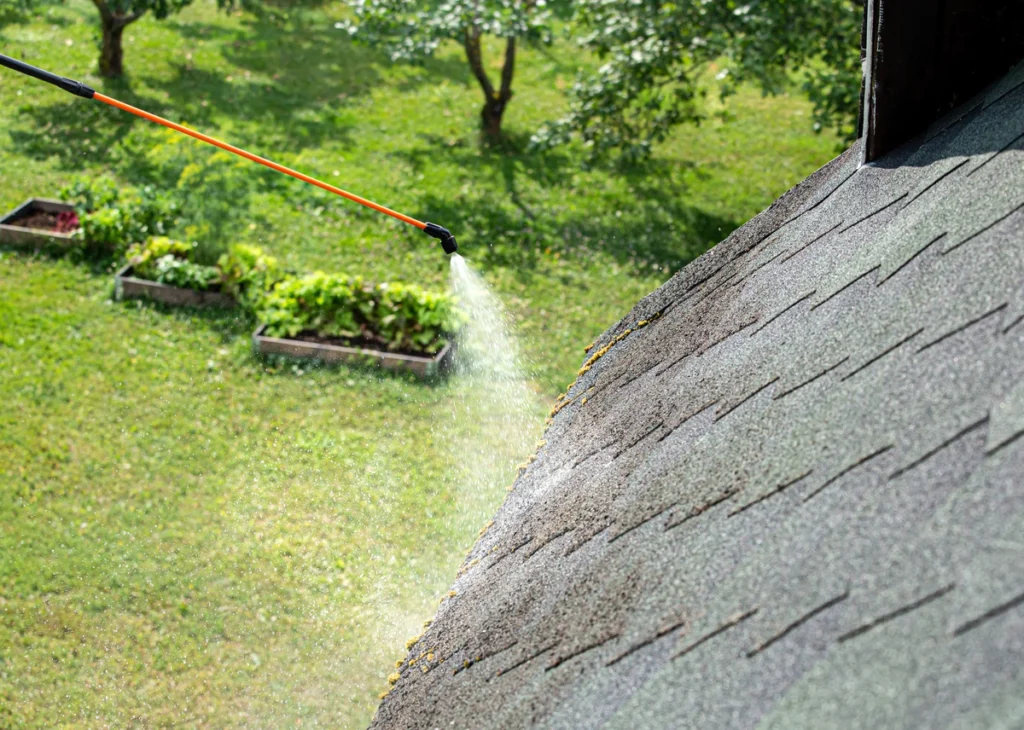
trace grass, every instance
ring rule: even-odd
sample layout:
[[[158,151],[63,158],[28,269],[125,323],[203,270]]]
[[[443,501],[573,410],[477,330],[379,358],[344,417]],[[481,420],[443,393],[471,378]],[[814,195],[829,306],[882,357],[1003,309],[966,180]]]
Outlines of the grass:
[[[430,384],[353,368],[318,368],[255,360],[249,352],[248,323],[229,313],[191,312],[112,302],[109,271],[10,251],[0,255],[0,663],[0,727],[362,726],[369,720],[391,665],[446,591],[464,551],[502,498],[523,444],[502,444],[501,413],[456,418],[466,399],[459,383]],[[578,148],[536,156],[522,151],[530,131],[561,110],[576,55],[569,46],[523,52],[507,123],[509,145],[498,151],[476,145],[477,90],[455,49],[421,68],[395,67],[374,51],[352,47],[333,27],[338,7],[294,13],[285,25],[218,13],[205,1],[162,23],[146,18],[126,31],[127,80],[110,84],[95,77],[94,8],[83,0],[70,1],[0,30],[0,51],[92,84],[104,92],[224,138],[400,210],[453,228],[465,254],[498,290],[520,327],[540,412],[579,367],[583,347],[677,269],[833,155],[835,141],[809,134],[809,107],[800,99],[743,93],[730,105],[736,119],[680,130],[645,167],[628,170],[586,166]],[[220,158],[134,118],[6,72],[0,78],[0,207],[8,209],[31,195],[51,195],[75,174],[110,174],[123,183],[181,187],[189,236],[261,244],[296,269],[324,269],[444,287],[448,267],[434,240],[307,186]]]

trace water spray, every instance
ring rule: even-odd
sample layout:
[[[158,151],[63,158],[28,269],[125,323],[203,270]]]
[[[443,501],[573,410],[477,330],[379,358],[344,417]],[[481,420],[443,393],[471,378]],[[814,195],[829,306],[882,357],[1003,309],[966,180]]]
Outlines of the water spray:
[[[7,56],[0,54],[0,65],[53,85],[79,97],[95,100],[184,134],[340,196],[354,202],[377,211],[420,229],[430,236],[439,239],[445,254],[452,254],[458,249],[454,235],[447,228],[433,223],[420,221],[359,196],[252,153],[102,94],[81,82],[60,76]]]

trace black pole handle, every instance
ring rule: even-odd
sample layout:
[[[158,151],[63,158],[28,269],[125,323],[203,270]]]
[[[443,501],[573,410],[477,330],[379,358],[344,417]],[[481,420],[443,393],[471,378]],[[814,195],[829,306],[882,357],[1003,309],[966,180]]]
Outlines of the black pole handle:
[[[62,77],[0,53],[0,65],[56,86],[77,96],[89,99],[94,97],[95,91],[83,83],[68,78]]]
[[[439,239],[446,254],[454,253],[457,249],[457,243],[455,237],[448,229],[433,223],[427,222],[425,225],[424,232],[431,236]]]

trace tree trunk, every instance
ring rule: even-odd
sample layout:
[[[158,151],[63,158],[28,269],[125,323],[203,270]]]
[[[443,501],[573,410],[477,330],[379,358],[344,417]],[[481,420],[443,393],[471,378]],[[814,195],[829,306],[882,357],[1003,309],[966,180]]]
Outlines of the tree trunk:
[[[99,63],[99,70],[102,77],[115,78],[123,76],[123,47],[122,42],[123,32],[126,27],[137,20],[145,14],[146,8],[132,12],[121,12],[112,10],[105,0],[92,0],[100,15],[102,36]]]
[[[99,71],[102,76],[110,78],[121,77],[123,73],[123,52],[122,39],[125,26],[119,22],[117,18],[110,16],[101,18],[102,32],[102,40],[99,64]]]
[[[504,112],[513,95],[511,87],[514,71],[516,40],[512,38],[507,38],[504,62],[502,67],[500,88],[496,90],[486,72],[483,64],[480,33],[474,29],[467,29],[464,44],[467,60],[480,86],[484,96],[484,104],[481,111],[481,130],[484,141],[489,144],[500,143],[502,136],[501,125]]]
[[[486,100],[481,111],[481,128],[484,139],[488,143],[500,143],[502,134],[501,129],[502,117],[507,103],[499,98],[492,98]]]

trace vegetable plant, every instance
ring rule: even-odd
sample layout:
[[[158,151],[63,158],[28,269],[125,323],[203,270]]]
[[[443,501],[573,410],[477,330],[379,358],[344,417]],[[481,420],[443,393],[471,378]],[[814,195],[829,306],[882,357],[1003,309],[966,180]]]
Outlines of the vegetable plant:
[[[76,206],[80,227],[72,234],[80,241],[83,252],[92,256],[122,256],[131,244],[140,243],[152,236],[163,236],[172,229],[177,219],[177,205],[168,197],[150,186],[134,189],[124,189],[108,178],[88,179],[82,177],[60,191],[62,199],[68,200]]]
[[[222,255],[218,263],[223,280],[224,289],[246,308],[251,310],[257,308],[261,299],[288,275],[275,257],[268,255],[259,247],[241,244],[235,244],[226,254]]]
[[[126,218],[123,209],[110,207],[84,213],[80,217],[80,226],[72,233],[72,237],[79,242],[81,250],[88,255],[99,256],[106,254],[115,254],[124,250],[128,240]]]
[[[174,286],[201,291],[206,291],[219,287],[221,280],[220,271],[215,267],[198,264],[193,260],[196,244],[177,241],[164,237],[153,237],[144,244],[133,245],[128,252],[128,256],[132,263],[135,273],[142,278]]]
[[[169,285],[199,291],[206,291],[217,287],[220,282],[220,274],[216,267],[202,265],[178,258],[169,253],[155,261],[155,281]]]
[[[58,233],[70,233],[80,227],[80,221],[76,211],[63,211],[58,214],[55,229]]]
[[[337,337],[352,341],[363,340],[380,343],[388,350],[426,353],[431,354],[438,352],[460,327],[460,317],[453,298],[444,294],[427,291],[416,285],[397,283],[370,284],[357,277],[319,272],[300,277],[288,277],[276,285],[260,303],[258,314],[267,325],[267,335],[292,337],[305,333]]]

